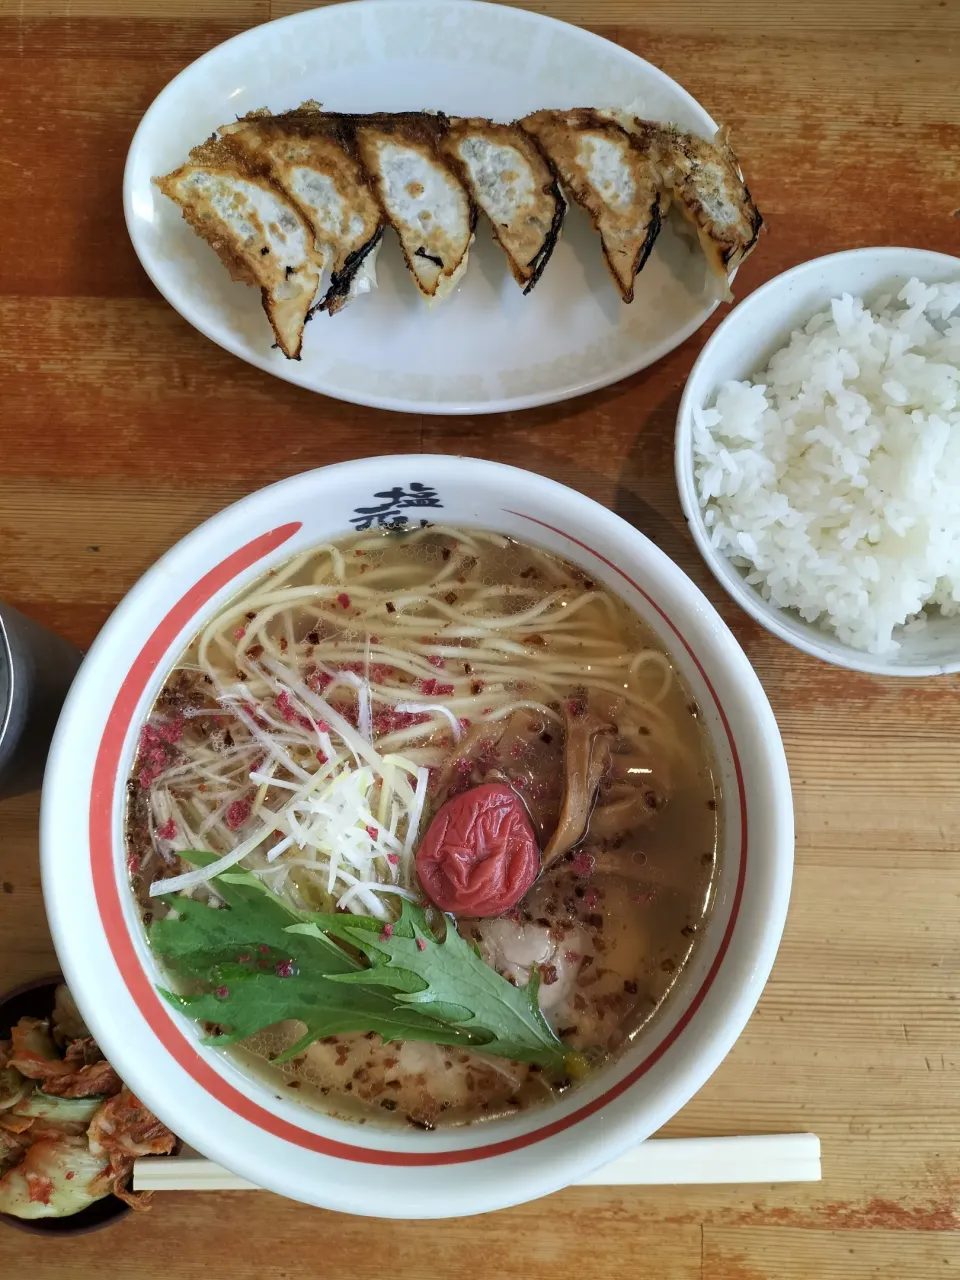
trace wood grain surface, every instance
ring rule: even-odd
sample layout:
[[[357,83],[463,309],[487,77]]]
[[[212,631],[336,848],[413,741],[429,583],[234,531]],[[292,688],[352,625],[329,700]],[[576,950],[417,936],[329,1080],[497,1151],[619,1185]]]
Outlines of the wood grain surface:
[[[452,420],[387,415],[326,400],[248,367],[202,338],[159,297],[138,265],[124,231],[119,190],[124,155],[137,121],[159,89],[191,60],[239,30],[308,5],[289,0],[0,0],[0,595],[82,646],[89,644],[118,600],[161,552],[201,520],[252,489],[315,465],[389,450],[465,452],[531,467],[585,492],[635,523],[692,574],[731,624],[767,688],[787,746],[797,806],[797,868],[790,917],[774,973],[747,1029],[720,1070],[666,1130],[675,1136],[813,1129],[823,1141],[822,1185],[743,1189],[578,1189],[510,1212],[430,1226],[355,1220],[254,1193],[167,1196],[105,1233],[59,1243],[0,1229],[0,1271],[4,1276],[277,1279],[307,1275],[479,1278],[617,1277],[626,1272],[656,1280],[774,1280],[941,1276],[960,1267],[960,679],[885,681],[828,668],[786,647],[742,616],[708,577],[684,529],[671,471],[672,432],[682,384],[712,324],[657,366],[597,395],[553,408],[502,417]],[[526,7],[587,25],[663,67],[731,128],[769,229],[736,283],[740,297],[780,270],[823,252],[869,244],[909,244],[960,254],[960,1],[950,0],[596,0],[530,0]],[[55,964],[39,891],[36,796],[0,804],[0,988],[48,971]]]

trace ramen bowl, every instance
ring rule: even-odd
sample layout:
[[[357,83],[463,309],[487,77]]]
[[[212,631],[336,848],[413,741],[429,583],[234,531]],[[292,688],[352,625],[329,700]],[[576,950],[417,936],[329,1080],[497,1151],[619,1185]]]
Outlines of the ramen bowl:
[[[330,1209],[381,1217],[426,1218],[480,1213],[529,1200],[575,1182],[658,1130],[709,1079],[746,1024],[771,969],[787,912],[793,860],[793,815],[789,779],[780,736],[766,697],[747,659],[711,605],[680,569],[632,527],[588,498],[529,472],[475,459],[413,455],[350,462],[299,475],[257,492],[205,523],[165,555],[128,594],[91,649],[68,698],[49,758],[42,805],[42,855],[45,901],[64,974],[92,1033],[125,1081],[168,1126],[207,1157],[273,1192]],[[656,633],[698,705],[723,799],[715,901],[700,943],[661,1010],[623,1053],[549,1106],[466,1126],[425,1131],[342,1120],[297,1102],[243,1069],[233,1057],[199,1043],[197,1028],[157,995],[162,975],[147,945],[128,881],[124,841],[125,797],[141,726],[175,661],[204,622],[265,571],[318,544],[364,528],[419,526],[421,521],[494,530],[563,557],[615,593]]]

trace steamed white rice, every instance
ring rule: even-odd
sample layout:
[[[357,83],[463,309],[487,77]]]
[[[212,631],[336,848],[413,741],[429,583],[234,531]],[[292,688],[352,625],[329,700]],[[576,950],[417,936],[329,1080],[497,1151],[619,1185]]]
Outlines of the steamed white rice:
[[[888,295],[868,307],[862,298],[843,295],[814,317],[748,382],[726,382],[710,408],[694,411],[693,442],[696,480],[704,519],[713,544],[745,570],[745,577],[771,602],[835,632],[844,643],[879,655],[898,650],[895,628],[925,626],[927,608],[953,615],[960,610],[960,282],[928,286],[913,278],[894,299]]]

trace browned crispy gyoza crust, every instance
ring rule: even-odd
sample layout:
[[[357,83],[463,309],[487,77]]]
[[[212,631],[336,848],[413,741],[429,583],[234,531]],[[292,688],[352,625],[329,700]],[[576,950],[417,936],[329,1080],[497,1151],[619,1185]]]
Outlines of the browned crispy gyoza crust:
[[[454,119],[442,143],[444,153],[456,168],[476,203],[487,216],[495,238],[506,256],[513,276],[527,294],[534,288],[549,260],[561,232],[566,206],[553,170],[529,135],[518,124],[496,124],[484,119]],[[494,173],[484,167],[482,147],[512,154],[507,163],[516,168]],[[523,175],[525,169],[532,194],[524,200],[518,193],[512,200],[510,189]],[[500,190],[492,191],[489,185],[500,177]]]
[[[323,263],[314,252],[312,231],[297,209],[286,197],[283,190],[215,136],[192,151],[189,162],[166,176],[153,179],[158,188],[179,205],[186,221],[214,249],[234,279],[260,289],[262,304],[282,353],[290,359],[300,359],[304,328],[320,284]],[[254,189],[277,215],[266,224],[244,192]]]
[[[660,191],[655,170],[651,160],[620,125],[590,109],[560,111],[541,111],[524,118],[520,124],[537,142],[571,196],[586,210],[599,234],[608,267],[625,303],[633,301],[635,277],[647,260],[660,229],[661,218]],[[587,160],[593,148],[601,146],[618,155],[618,184],[599,184]]]
[[[463,181],[441,148],[450,123],[444,114],[414,113],[360,115],[351,119],[359,155],[377,193],[385,220],[396,229],[409,270],[422,293],[429,298],[435,297],[445,281],[455,276],[465,262],[477,221],[477,209]],[[418,179],[402,182],[401,168],[430,173],[452,211],[451,217],[441,217],[439,206],[430,207],[429,194]]]
[[[655,164],[662,189],[694,226],[711,270],[725,283],[756,245],[763,220],[742,177],[739,162],[722,130],[712,143],[691,133],[633,117],[624,123]]]
[[[729,294],[728,277],[755,246],[763,222],[741,174],[737,158],[722,132],[711,142],[675,128],[611,110],[577,109],[537,112],[511,125],[423,112],[340,114],[309,102],[276,116],[264,108],[224,127],[191,153],[189,162],[154,183],[179,205],[187,222],[213,247],[234,279],[258,288],[279,348],[290,358],[300,357],[304,325],[314,310],[338,311],[354,296],[358,272],[377,247],[388,222],[397,231],[408,268],[421,292],[429,298],[445,295],[464,269],[480,206],[484,208],[516,280],[528,293],[539,280],[560,235],[565,209],[561,183],[589,215],[600,237],[608,268],[625,302],[633,300],[635,277],[648,258],[667,208],[672,201],[695,228],[710,267]],[[273,214],[266,226],[244,194],[244,183]],[[315,301],[320,275],[329,267],[331,282],[321,302]],[[497,152],[497,165],[484,168],[490,147]],[[324,181],[336,197],[323,204]],[[503,177],[504,191],[496,190],[491,175]]]
[[[312,228],[319,251],[323,253],[331,270],[330,283],[320,307],[332,315],[346,304],[353,280],[365,260],[381,241],[384,223],[380,205],[357,155],[351,117],[325,112],[316,103],[306,102],[295,110],[274,116],[265,111],[254,112],[219,131],[226,145],[242,154],[247,162],[274,179]],[[335,190],[338,207],[332,201],[322,204],[322,194],[328,184]],[[303,181],[305,173],[319,180],[312,192]]]

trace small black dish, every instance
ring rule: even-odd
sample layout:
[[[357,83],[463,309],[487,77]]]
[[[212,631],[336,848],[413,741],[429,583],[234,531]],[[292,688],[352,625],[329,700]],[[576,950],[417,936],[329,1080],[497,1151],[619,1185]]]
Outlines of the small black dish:
[[[0,1212],[0,1222],[28,1233],[37,1235],[74,1236],[85,1234],[107,1227],[131,1212],[130,1207],[117,1197],[110,1194],[72,1216],[57,1218],[23,1219]],[[11,1027],[23,1017],[47,1017],[52,1012],[56,988],[63,981],[59,974],[38,979],[15,988],[0,997],[0,1039],[9,1039]]]

